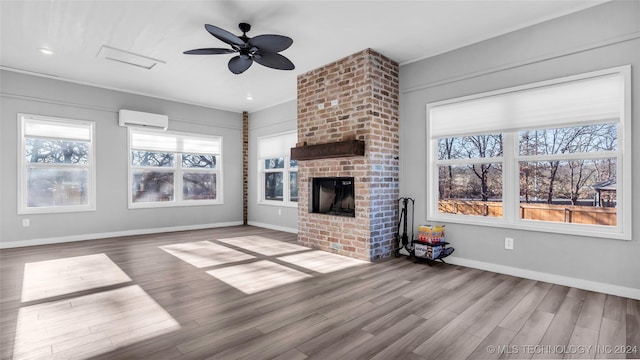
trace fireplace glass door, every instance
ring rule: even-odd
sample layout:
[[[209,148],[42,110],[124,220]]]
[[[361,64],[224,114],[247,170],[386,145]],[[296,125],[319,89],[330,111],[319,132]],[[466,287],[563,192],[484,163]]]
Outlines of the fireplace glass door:
[[[338,216],[355,217],[354,177],[322,177],[322,178],[312,178],[312,203],[311,212]]]

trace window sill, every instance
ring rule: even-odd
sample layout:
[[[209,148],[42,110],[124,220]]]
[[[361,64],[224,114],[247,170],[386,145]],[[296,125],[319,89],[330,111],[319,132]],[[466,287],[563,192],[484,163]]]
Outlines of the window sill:
[[[19,209],[17,213],[19,215],[44,214],[70,213],[87,212],[97,211],[95,206],[51,206],[49,207],[41,207],[27,208]]]
[[[157,202],[135,203],[129,203],[127,208],[133,210],[138,209],[161,208],[185,207],[206,206],[224,205],[224,201],[208,201],[204,202],[198,201],[184,201],[179,203],[173,202]]]
[[[270,201],[266,201],[262,200],[264,201],[258,201],[256,205],[274,206],[278,207],[297,208],[299,203],[295,202],[288,202]]]

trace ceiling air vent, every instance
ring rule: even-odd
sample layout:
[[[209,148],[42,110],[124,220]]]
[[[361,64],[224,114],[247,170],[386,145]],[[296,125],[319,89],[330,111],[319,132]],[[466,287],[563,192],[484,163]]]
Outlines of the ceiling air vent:
[[[161,60],[137,54],[105,45],[103,45],[99,51],[97,56],[109,60],[149,70],[153,68],[158,64],[165,64],[165,62]]]

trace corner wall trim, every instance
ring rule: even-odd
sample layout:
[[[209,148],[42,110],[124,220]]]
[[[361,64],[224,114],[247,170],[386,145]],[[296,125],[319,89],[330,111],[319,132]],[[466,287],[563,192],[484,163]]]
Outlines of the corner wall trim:
[[[54,244],[90,240],[94,240],[117,237],[164,233],[180,231],[196,230],[243,225],[241,220],[231,222],[204,224],[179,226],[158,228],[142,229],[129,230],[103,233],[86,234],[47,238],[25,240],[21,241],[0,242],[0,249],[4,249]]]
[[[512,62],[489,68],[479,70],[468,73],[452,76],[451,78],[431,81],[424,84],[417,85],[404,89],[400,89],[400,93],[404,94],[431,88],[479,77],[488,75],[499,72],[526,66],[568,56],[609,46],[633,40],[640,38],[640,31],[596,42],[565,50]]]
[[[512,267],[510,266],[500,265],[473,260],[457,257],[448,257],[446,263],[467,267],[509,275],[524,278],[551,283],[571,287],[592,291],[640,300],[640,289],[626,287],[587,280],[574,278],[553,274]]]
[[[36,72],[28,70],[0,65],[0,70],[7,71],[39,77],[62,81],[64,82],[88,86],[102,89],[147,97],[157,99],[202,107],[215,110],[227,111],[236,113],[238,111],[230,108],[216,107],[200,103],[192,102],[187,102],[183,99],[176,99],[168,97],[162,97],[158,95],[153,95],[148,93],[135,91],[128,89],[107,86],[85,81],[80,81],[54,75]],[[207,125],[206,123],[202,123],[203,125]],[[88,108],[91,108],[91,104]]]
[[[48,99],[42,97],[38,97],[15,94],[4,92],[0,92],[0,97],[11,99],[36,102],[41,103],[65,106],[82,109],[86,109],[111,113],[118,115],[119,108],[111,108],[94,105],[88,105],[58,100]],[[172,116],[170,119],[171,122],[177,122],[189,124],[196,124],[202,126],[217,128],[223,128],[235,130],[241,130],[241,128],[234,125],[209,123],[179,119]],[[219,110],[221,109],[208,108],[214,110]],[[196,106],[203,106],[201,105],[193,105]]]
[[[248,225],[253,226],[265,228],[273,230],[297,234],[298,232],[297,228],[293,228],[285,227],[274,225],[269,224],[250,221],[248,221]]]

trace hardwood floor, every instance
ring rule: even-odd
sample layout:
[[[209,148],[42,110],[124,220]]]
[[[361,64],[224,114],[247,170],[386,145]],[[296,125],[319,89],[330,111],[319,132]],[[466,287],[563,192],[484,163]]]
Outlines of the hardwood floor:
[[[431,266],[401,258],[371,264],[295,245],[296,235],[248,226],[141,236],[3,250],[0,254],[1,283],[0,288],[1,359],[55,359],[78,358],[115,359],[439,359],[552,358],[640,358],[640,301],[446,264]]]

